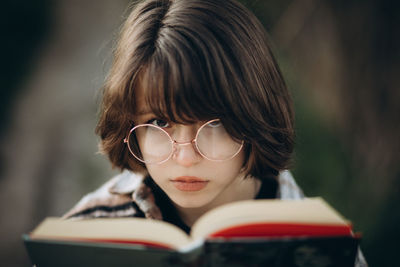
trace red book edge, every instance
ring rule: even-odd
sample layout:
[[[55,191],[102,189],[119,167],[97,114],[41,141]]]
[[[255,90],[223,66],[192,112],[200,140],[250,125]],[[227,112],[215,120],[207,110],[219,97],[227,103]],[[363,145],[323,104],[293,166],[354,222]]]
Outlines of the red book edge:
[[[33,240],[53,240],[71,242],[87,243],[87,244],[91,243],[106,244],[119,244],[134,245],[145,246],[150,248],[163,249],[172,249],[172,247],[171,246],[166,244],[153,241],[145,240],[133,239],[135,240],[123,239],[111,239],[89,238],[48,238],[43,237],[39,238],[30,238]]]
[[[323,224],[294,223],[253,223],[251,224],[237,225],[217,231],[210,235],[209,238],[224,237],[224,238],[241,237],[258,237],[262,238],[269,237],[298,237],[302,236],[317,237],[348,236],[353,236],[352,225]]]

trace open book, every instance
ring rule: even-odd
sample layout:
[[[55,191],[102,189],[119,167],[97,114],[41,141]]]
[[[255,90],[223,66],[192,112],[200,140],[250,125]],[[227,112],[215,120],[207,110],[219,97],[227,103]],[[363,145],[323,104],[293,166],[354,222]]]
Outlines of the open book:
[[[291,254],[289,266],[301,266],[303,265],[293,265],[296,259],[309,260],[318,260],[335,263],[333,266],[353,266],[358,239],[353,233],[351,224],[336,211],[320,198],[309,198],[302,200],[251,200],[232,203],[218,207],[204,214],[193,226],[190,236],[176,226],[160,221],[137,218],[75,220],[63,220],[59,218],[47,218],[40,225],[24,238],[32,263],[41,266],[45,265],[40,251],[44,249],[51,250],[58,259],[63,258],[62,253],[71,256],[71,248],[77,249],[84,254],[85,249],[93,252],[97,249],[97,255],[115,257],[110,263],[128,256],[127,263],[138,262],[145,264],[155,261],[159,265],[176,265],[196,262],[196,266],[226,264],[228,259],[237,258],[234,263],[240,263],[240,258],[248,260],[252,259],[275,266],[288,259],[286,254]],[[85,262],[93,254],[88,254],[86,258],[76,259],[70,263],[76,266],[79,261]],[[102,259],[98,266],[105,263],[106,259]],[[303,266],[329,266],[331,265],[309,265]],[[120,254],[112,252],[119,250]]]

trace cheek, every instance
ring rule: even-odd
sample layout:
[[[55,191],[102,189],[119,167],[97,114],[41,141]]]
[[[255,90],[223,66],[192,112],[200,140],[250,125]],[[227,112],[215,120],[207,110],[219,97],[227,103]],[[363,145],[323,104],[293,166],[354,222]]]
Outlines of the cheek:
[[[244,161],[244,152],[240,152],[236,157],[228,161],[224,162],[214,162],[212,167],[209,169],[213,169],[213,173],[216,177],[217,178],[221,180],[230,180],[236,178],[239,174],[241,172]]]
[[[157,184],[159,184],[163,179],[166,175],[168,168],[164,166],[160,165],[147,165],[146,167],[150,175]]]

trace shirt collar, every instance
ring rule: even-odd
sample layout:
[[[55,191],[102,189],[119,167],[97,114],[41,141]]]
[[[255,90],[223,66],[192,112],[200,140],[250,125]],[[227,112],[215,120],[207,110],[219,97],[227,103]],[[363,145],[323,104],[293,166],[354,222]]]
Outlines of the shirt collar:
[[[145,178],[149,175],[141,173],[134,173],[126,170],[120,174],[118,178],[113,185],[110,186],[109,191],[112,194],[127,195],[131,195],[133,201],[137,204],[140,209],[145,215],[146,218],[162,220],[162,214],[159,208],[156,203],[153,191],[145,182]]]

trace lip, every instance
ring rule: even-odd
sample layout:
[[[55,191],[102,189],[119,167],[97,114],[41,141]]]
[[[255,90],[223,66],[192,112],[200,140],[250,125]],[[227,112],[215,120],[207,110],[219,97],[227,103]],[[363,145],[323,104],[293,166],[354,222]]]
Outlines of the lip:
[[[177,177],[171,180],[173,184],[178,190],[183,191],[190,192],[199,191],[206,187],[209,181],[197,177],[191,176],[180,176],[182,177]]]

